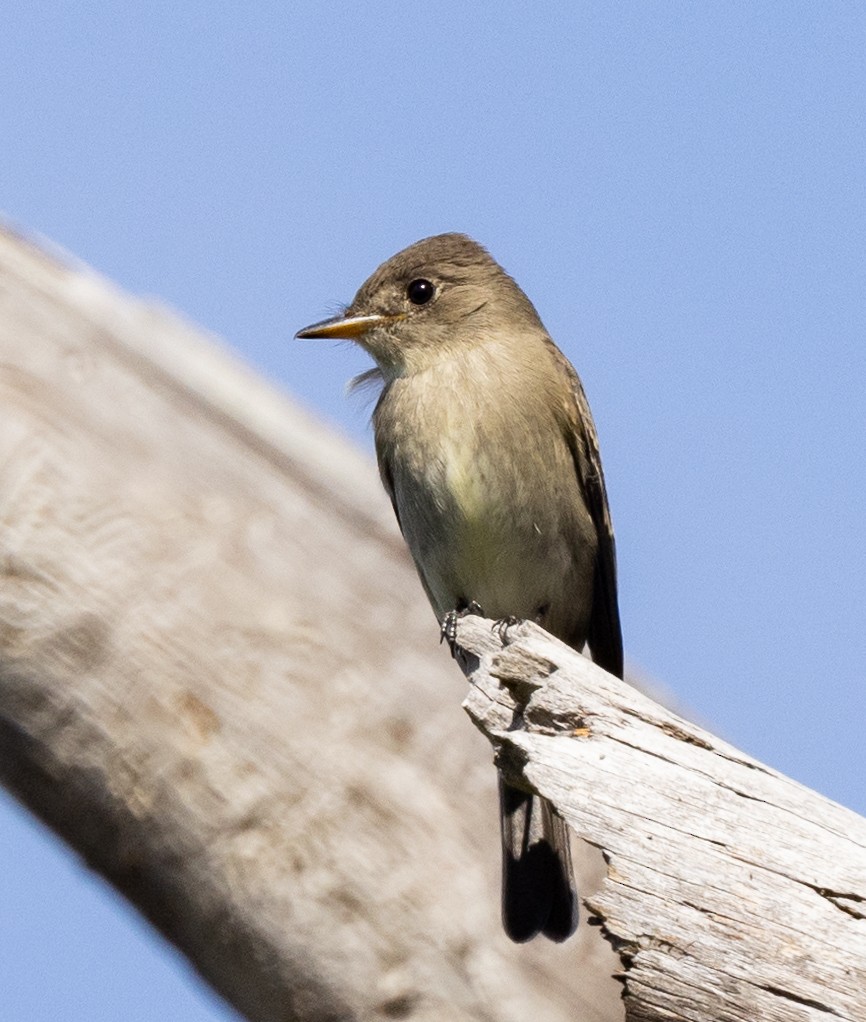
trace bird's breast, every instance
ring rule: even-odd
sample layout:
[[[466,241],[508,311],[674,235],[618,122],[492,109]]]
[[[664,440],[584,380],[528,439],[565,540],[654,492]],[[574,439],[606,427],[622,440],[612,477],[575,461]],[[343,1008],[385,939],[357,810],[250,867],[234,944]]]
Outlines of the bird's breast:
[[[381,399],[374,420],[382,474],[390,488],[404,535],[439,616],[463,602],[476,601],[490,617],[536,617],[538,608],[548,606],[575,573],[584,574],[594,555],[594,532],[582,498],[570,451],[549,405],[521,391],[519,380],[477,370],[474,374],[430,373],[395,381]]]

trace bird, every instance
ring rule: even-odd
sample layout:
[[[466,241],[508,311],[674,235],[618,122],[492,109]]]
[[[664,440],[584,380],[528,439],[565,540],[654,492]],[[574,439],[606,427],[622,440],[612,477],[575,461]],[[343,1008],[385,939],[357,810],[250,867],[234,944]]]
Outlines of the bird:
[[[579,652],[587,646],[594,661],[617,678],[623,676],[623,647],[617,593],[615,542],[594,422],[580,377],[549,335],[529,298],[484,247],[463,233],[446,233],[420,240],[383,262],[364,283],[342,314],[299,330],[298,339],[352,339],[372,357],[375,366],[361,377],[382,387],[372,418],[379,471],[422,584],[442,629],[452,627],[455,614],[479,613],[500,622],[531,619]],[[570,937],[579,921],[567,826],[542,797],[508,784],[499,773],[502,856],[502,920],[506,935],[519,944],[541,934],[558,943]]]

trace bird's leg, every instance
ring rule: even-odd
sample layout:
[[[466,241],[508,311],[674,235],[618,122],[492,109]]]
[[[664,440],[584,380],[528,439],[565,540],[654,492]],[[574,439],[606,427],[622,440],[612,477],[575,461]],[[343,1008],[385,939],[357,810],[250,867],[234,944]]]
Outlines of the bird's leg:
[[[443,640],[448,643],[452,656],[457,660],[460,649],[457,644],[457,622],[460,618],[470,615],[484,616],[481,606],[475,600],[467,602],[461,598],[456,608],[446,613],[442,620],[440,630],[440,644]]]

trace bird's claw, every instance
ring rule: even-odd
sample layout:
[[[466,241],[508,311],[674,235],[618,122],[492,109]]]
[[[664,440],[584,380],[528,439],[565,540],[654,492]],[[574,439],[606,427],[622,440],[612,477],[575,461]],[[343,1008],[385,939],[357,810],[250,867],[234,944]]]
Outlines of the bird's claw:
[[[457,625],[458,615],[456,610],[452,610],[446,613],[441,623],[440,634],[440,643],[446,641],[450,648],[453,656],[455,650],[457,631]]]
[[[521,623],[522,620],[512,615],[506,617],[498,620],[492,625],[492,630],[496,632],[503,645],[507,645],[508,641],[508,629]]]
[[[475,600],[467,604],[447,612],[442,619],[440,630],[440,642],[447,642],[453,658],[458,659],[462,651],[457,642],[457,623],[460,618],[470,615],[483,616],[483,610]]]

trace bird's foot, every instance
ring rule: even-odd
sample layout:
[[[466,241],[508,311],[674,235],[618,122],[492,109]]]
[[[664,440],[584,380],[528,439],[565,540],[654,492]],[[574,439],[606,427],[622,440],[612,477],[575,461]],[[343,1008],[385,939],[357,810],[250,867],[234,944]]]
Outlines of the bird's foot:
[[[503,645],[507,645],[508,641],[508,629],[521,623],[522,619],[510,615],[496,621],[492,626],[492,630],[496,632]]]
[[[483,616],[483,611],[480,605],[475,601],[463,604],[445,614],[442,620],[440,630],[440,645],[443,640],[448,643],[453,658],[458,659],[462,651],[457,642],[457,623],[460,618],[470,615]]]

